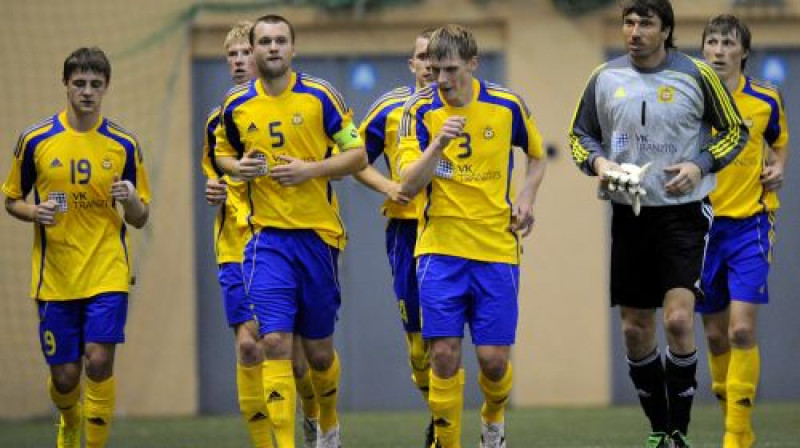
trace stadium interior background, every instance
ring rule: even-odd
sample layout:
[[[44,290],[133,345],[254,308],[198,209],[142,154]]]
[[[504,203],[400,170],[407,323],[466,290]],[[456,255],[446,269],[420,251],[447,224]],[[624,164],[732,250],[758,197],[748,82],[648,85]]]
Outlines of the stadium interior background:
[[[399,0],[255,1],[125,0],[4,1],[0,43],[0,103],[5,111],[0,115],[0,173],[7,175],[17,136],[27,126],[65,107],[61,68],[65,56],[81,45],[98,45],[108,52],[114,70],[103,111],[137,134],[143,146],[154,198],[148,227],[135,235],[134,249],[137,283],[131,297],[126,343],[117,356],[119,415],[186,415],[235,412],[233,340],[223,322],[211,250],[211,212],[203,201],[199,164],[201,118],[229,86],[221,41],[231,23],[271,12],[287,16],[297,26],[297,67],[329,80],[343,92],[359,121],[371,101],[387,88],[412,82],[405,65],[415,34],[424,28],[454,21],[468,26],[476,33],[482,58],[481,76],[508,85],[523,96],[532,110],[552,158],[536,207],[537,227],[524,244],[520,323],[514,355],[515,383],[512,400],[515,406],[602,406],[635,401],[624,366],[615,314],[607,305],[607,208],[594,197],[594,181],[577,172],[570,159],[566,135],[576,102],[593,68],[622,47],[618,10],[611,0]],[[336,184],[351,239],[341,267],[344,299],[337,339],[343,362],[342,407],[347,410],[408,409],[422,406],[410,381],[385,258],[378,196],[346,179]],[[38,346],[35,310],[29,298],[31,227],[4,215],[0,220],[0,398],[0,420],[50,415],[45,366]],[[750,24],[755,40],[748,73],[782,84],[791,134],[800,137],[800,0],[672,0],[677,20],[676,39],[680,49],[696,53],[705,20],[722,12],[735,12]],[[783,191],[776,254],[771,280],[772,303],[759,314],[763,364],[760,394],[762,400],[800,400],[796,371],[800,370],[800,276],[796,275],[800,257],[800,179],[793,159]],[[701,400],[711,400],[706,371],[701,371]],[[468,379],[474,388],[474,367]]]

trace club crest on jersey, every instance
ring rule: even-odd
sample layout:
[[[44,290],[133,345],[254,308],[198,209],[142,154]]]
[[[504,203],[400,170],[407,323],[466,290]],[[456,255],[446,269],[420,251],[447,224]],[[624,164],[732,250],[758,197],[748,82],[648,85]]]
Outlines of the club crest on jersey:
[[[291,121],[293,125],[297,126],[301,125],[304,121],[303,117],[302,116],[300,113],[296,113],[292,116],[292,120]]]
[[[62,162],[57,158],[56,158],[54,159],[53,159],[50,165],[50,168],[54,168],[61,167],[63,166]]]
[[[668,86],[660,86],[658,90],[658,101],[662,103],[671,103],[674,101],[674,97],[675,91],[674,87]]]
[[[111,156],[107,155],[105,156],[104,156],[102,161],[101,163],[101,167],[106,170],[108,170],[112,169],[113,165],[113,159]]]
[[[752,128],[754,124],[754,119],[753,121],[752,117],[747,117],[743,119],[743,121],[744,125],[748,128]]]
[[[247,131],[248,133],[253,132],[258,132],[258,128],[255,123],[251,122],[249,128],[248,126]]]
[[[494,131],[491,127],[487,126],[484,130],[483,133],[483,137],[488,140],[493,138],[495,136],[495,132]]]

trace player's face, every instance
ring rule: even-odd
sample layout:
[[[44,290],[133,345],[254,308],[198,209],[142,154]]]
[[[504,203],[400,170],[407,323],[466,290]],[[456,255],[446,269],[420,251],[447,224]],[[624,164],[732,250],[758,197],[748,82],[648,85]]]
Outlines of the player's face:
[[[289,71],[294,54],[294,49],[291,40],[291,33],[288,25],[282,22],[278,23],[270,23],[258,22],[254,29],[254,41],[253,56],[255,59],[260,76],[268,80],[282,77]]]
[[[430,64],[433,78],[438,84],[438,89],[446,101],[450,104],[457,106],[465,105],[470,100],[472,83],[472,74],[477,67],[477,57],[473,58],[468,61],[463,60],[459,57],[449,56],[442,59],[431,59]]]
[[[624,17],[623,22],[623,33],[627,51],[635,64],[644,67],[652,67],[661,63],[666,55],[664,44],[669,34],[669,29],[662,30],[662,21],[656,14],[652,13],[648,16],[641,16],[633,12]]]
[[[411,71],[415,76],[416,84],[419,87],[425,87],[433,81],[433,77],[428,56],[427,49],[429,40],[424,38],[418,37],[415,43],[414,52],[412,56],[409,60],[409,67]]]
[[[731,33],[723,34],[717,32],[708,34],[703,43],[703,56],[722,79],[731,79],[740,76],[742,60],[747,57],[747,53],[742,46],[740,37],[734,29]]]
[[[107,81],[103,74],[91,71],[84,71],[80,72],[73,72],[65,82],[67,93],[67,99],[73,111],[79,115],[90,115],[100,111],[101,103],[107,87]]]
[[[248,81],[253,78],[255,72],[255,68],[252,61],[252,52],[250,44],[246,41],[240,41],[230,45],[227,50],[227,61],[232,81],[236,84],[241,84]]]

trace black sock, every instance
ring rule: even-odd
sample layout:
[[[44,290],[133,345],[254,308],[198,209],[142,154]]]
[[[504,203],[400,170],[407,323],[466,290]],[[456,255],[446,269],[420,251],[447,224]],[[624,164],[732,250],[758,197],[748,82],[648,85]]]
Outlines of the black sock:
[[[696,351],[686,355],[677,355],[668,349],[665,364],[667,391],[669,403],[669,418],[671,431],[677,430],[685,435],[688,431],[693,400],[697,386],[696,376],[697,362],[697,355]]]
[[[668,409],[665,382],[665,373],[660,354],[657,347],[651,354],[640,360],[634,360],[628,359],[629,373],[637,392],[642,408],[650,421],[652,432],[668,432]]]

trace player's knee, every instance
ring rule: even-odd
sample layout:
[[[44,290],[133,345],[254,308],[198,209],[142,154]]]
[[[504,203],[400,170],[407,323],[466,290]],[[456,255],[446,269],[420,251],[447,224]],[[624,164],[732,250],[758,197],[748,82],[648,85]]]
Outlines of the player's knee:
[[[686,337],[691,332],[693,324],[692,311],[687,312],[687,311],[680,310],[671,312],[665,319],[665,328],[667,333],[678,339]]]
[[[113,358],[104,353],[95,353],[90,356],[87,356],[86,371],[87,377],[96,382],[103,381],[112,376],[113,372]]]
[[[741,324],[735,324],[730,330],[730,341],[733,346],[737,348],[749,348],[755,345],[755,333],[754,329],[751,325],[739,323]]]
[[[246,340],[241,340],[237,342],[237,348],[240,362],[245,365],[254,365],[258,363],[263,359],[263,355],[261,347],[257,341],[250,339]]]
[[[508,363],[506,358],[498,356],[480,360],[481,373],[491,381],[497,381],[501,380],[507,371]]]
[[[65,369],[63,370],[51,372],[51,380],[56,390],[62,394],[66,394],[74,390],[80,384],[80,370],[74,369]]]
[[[294,359],[292,364],[293,376],[297,379],[303,378],[306,374],[308,370],[308,366],[304,358],[301,363],[296,359]]]
[[[632,348],[644,345],[647,340],[650,336],[647,328],[634,322],[623,322],[622,330],[625,343],[627,348]]]
[[[460,361],[460,354],[457,348],[450,344],[442,343],[438,343],[431,346],[430,357],[434,372],[441,377],[448,378],[457,373]]]
[[[262,342],[268,358],[273,359],[291,359],[291,336],[288,340],[280,333],[268,333],[262,337]]]
[[[334,355],[333,351],[317,349],[318,350],[308,350],[306,353],[306,358],[310,367],[316,371],[324,371],[329,369],[333,363]]]

